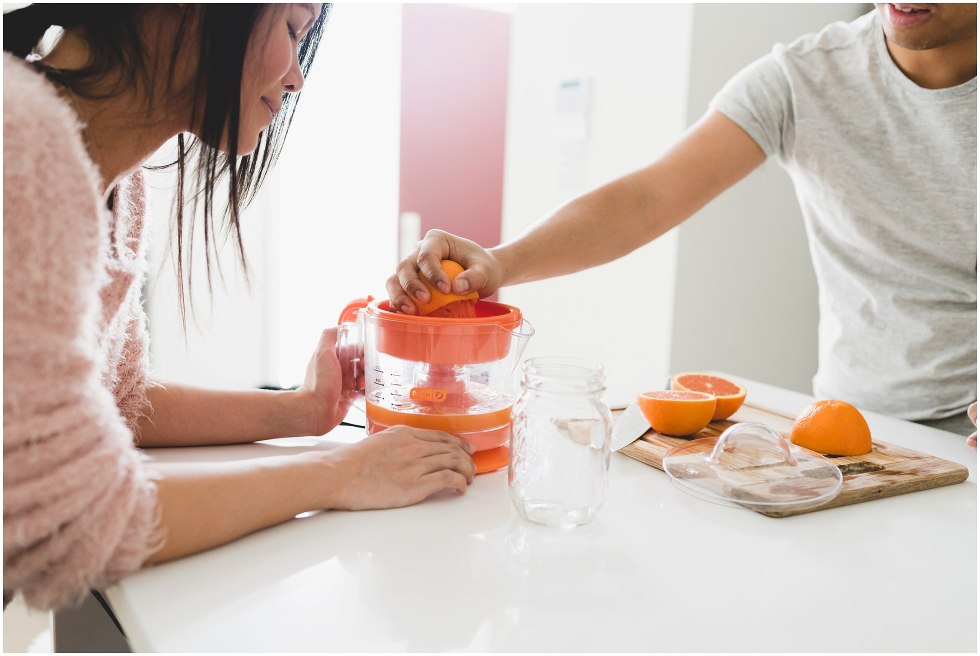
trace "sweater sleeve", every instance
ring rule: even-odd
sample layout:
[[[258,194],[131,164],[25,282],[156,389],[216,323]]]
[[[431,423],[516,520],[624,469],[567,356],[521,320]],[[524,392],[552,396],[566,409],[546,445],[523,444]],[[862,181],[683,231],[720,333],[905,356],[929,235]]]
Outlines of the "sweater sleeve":
[[[104,261],[108,227],[102,212],[98,177],[83,148],[74,115],[41,77],[4,54],[4,287],[3,418],[4,436],[4,589],[21,592],[30,606],[53,609],[79,599],[88,589],[103,587],[138,568],[159,541],[155,488],[110,390],[105,387],[99,374],[104,360],[98,337],[99,291],[105,282]]]
[[[127,318],[121,347],[122,353],[113,376],[115,383],[114,394],[117,406],[131,432],[138,436],[137,421],[147,413],[148,403],[146,393],[149,365],[149,338],[146,313],[143,306],[140,289],[147,264],[145,229],[146,203],[142,173],[138,171],[117,185],[115,202],[124,208],[123,213],[129,220],[125,251],[129,266],[133,268],[135,281],[129,291],[124,310]]]

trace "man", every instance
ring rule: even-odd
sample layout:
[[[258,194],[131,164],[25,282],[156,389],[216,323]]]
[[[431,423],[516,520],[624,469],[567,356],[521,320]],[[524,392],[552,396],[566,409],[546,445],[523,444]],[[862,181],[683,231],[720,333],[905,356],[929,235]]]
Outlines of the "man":
[[[966,434],[972,428],[966,409],[976,398],[976,4],[877,4],[876,10],[848,24],[838,23],[774,50],[735,76],[714,99],[707,114],[656,162],[569,202],[512,241],[486,251],[474,243],[440,231],[430,231],[387,282],[392,305],[410,314],[416,311],[408,293],[422,301],[428,297],[418,272],[447,292],[449,283],[438,264],[441,258],[455,259],[467,269],[453,283],[457,293],[475,289],[484,297],[502,286],[570,273],[614,260],[667,232],[759,166],[769,156],[776,156],[792,177],[804,217],[819,288],[819,358],[813,393],[820,398],[841,398],[866,409]]]

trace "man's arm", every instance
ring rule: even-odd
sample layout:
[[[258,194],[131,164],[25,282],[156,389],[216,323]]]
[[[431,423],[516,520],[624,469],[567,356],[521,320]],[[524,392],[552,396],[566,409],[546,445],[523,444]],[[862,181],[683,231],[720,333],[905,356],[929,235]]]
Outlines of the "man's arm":
[[[438,263],[442,259],[453,259],[467,269],[454,280],[454,289],[458,294],[474,289],[486,297],[504,285],[526,282],[575,272],[615,260],[669,231],[764,162],[766,155],[756,142],[730,119],[713,109],[691,128],[663,156],[650,165],[578,197],[531,226],[516,239],[486,251],[475,243],[439,230],[432,230],[403,261],[386,285],[393,306],[411,314],[416,312],[408,294],[423,301],[429,296],[419,277],[420,273],[448,293],[448,280]]]
[[[746,176],[765,160],[764,152],[742,129],[721,113],[713,110],[691,128],[676,144],[654,163],[609,183],[571,201],[509,242],[489,250],[500,263],[502,271],[501,286],[546,278],[586,269],[618,259],[674,228],[728,188]]]

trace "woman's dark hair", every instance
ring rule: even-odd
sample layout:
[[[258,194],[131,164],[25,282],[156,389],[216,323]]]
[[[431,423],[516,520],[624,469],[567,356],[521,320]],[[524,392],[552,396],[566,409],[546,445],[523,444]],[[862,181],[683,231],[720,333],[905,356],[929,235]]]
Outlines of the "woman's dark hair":
[[[248,271],[240,230],[240,212],[252,201],[269,169],[278,157],[290,125],[299,94],[284,94],[282,108],[272,125],[263,132],[253,154],[237,157],[243,71],[248,43],[263,13],[274,9],[272,4],[187,4],[180,8],[171,4],[169,11],[183,11],[178,40],[174,45],[165,93],[181,92],[172,88],[178,55],[190,36],[199,36],[197,85],[193,91],[192,112],[194,123],[200,127],[200,138],[178,135],[176,165],[178,169],[175,226],[179,309],[183,322],[185,314],[185,287],[191,293],[190,265],[197,203],[203,202],[205,255],[208,283],[211,287],[211,253],[216,251],[214,232],[214,190],[217,182],[227,175],[228,201],[224,214],[226,231],[234,237],[243,270]],[[64,4],[33,4],[3,15],[3,49],[18,57],[31,59],[44,33],[53,26],[74,30],[83,36],[92,55],[84,68],[68,71],[55,69],[35,60],[35,65],[50,80],[69,89],[76,96],[104,99],[136,84],[149,91],[160,88],[151,81],[161,68],[152,69],[143,45],[141,30],[146,28],[144,19],[153,5],[68,3]],[[325,4],[317,19],[299,45],[298,59],[304,76],[308,73],[331,6]],[[185,181],[186,166],[193,163],[196,173],[190,222],[183,220],[187,193]],[[228,154],[220,152],[216,146],[226,134]],[[185,233],[188,246],[186,256],[188,275],[184,281]],[[148,104],[160,101],[148,96]],[[116,83],[106,89],[107,79]]]

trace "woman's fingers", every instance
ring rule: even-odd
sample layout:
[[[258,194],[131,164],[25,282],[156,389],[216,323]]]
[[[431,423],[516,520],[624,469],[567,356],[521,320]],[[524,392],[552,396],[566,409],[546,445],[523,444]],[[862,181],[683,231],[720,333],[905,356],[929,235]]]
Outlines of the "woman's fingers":
[[[456,436],[441,431],[416,429],[405,426],[394,426],[343,449],[337,454],[343,464],[341,471],[346,472],[346,483],[340,486],[345,499],[337,506],[349,509],[388,508],[414,504],[443,489],[451,489],[461,494],[475,477],[476,468],[470,456],[468,443]]]
[[[421,460],[421,464],[423,475],[442,470],[451,470],[463,475],[466,480],[467,484],[472,482],[476,473],[476,468],[471,457],[457,449],[452,451],[435,453],[425,457]]]
[[[438,442],[448,444],[459,447],[468,453],[472,453],[473,447],[468,441],[455,435],[443,431],[424,429],[412,429],[413,436],[418,439],[429,442]]]
[[[452,490],[460,494],[464,494],[468,483],[467,479],[461,474],[453,470],[445,469],[426,474],[419,478],[414,491],[417,503],[443,490]]]

